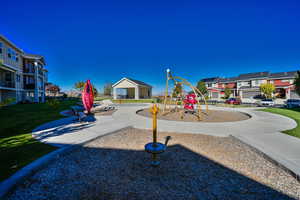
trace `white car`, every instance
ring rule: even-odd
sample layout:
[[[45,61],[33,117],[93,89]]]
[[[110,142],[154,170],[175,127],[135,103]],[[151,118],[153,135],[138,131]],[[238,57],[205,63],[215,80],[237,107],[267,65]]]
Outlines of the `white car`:
[[[264,99],[260,101],[260,105],[263,106],[274,106],[275,104],[274,100],[272,99]]]
[[[300,107],[300,99],[288,99],[286,102],[286,107],[289,108]]]

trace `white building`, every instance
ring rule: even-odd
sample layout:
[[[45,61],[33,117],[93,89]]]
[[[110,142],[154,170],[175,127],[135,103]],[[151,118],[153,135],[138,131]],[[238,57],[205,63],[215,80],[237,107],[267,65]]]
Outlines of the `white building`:
[[[128,78],[123,78],[117,82],[112,86],[113,90],[113,98],[116,99],[137,99],[135,100],[142,99],[148,99],[152,98],[152,86],[149,85],[141,81],[136,80]]]

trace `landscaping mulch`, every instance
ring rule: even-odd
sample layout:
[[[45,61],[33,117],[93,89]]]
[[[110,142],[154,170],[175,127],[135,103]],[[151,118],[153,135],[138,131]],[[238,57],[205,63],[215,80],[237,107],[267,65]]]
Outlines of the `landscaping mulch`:
[[[210,110],[207,114],[205,110],[202,110],[200,118],[200,121],[199,120],[197,116],[198,113],[193,114],[189,113],[185,113],[181,119],[182,113],[182,109],[178,110],[180,111],[174,112],[174,110],[168,110],[164,113],[160,111],[157,116],[158,119],[167,120],[180,121],[191,122],[230,122],[246,120],[250,118],[250,116],[244,113],[240,112],[228,111],[214,110]],[[152,117],[152,115],[149,110],[150,109],[144,109],[142,110],[137,112],[137,114],[147,117]]]
[[[129,128],[97,139],[78,148],[66,155],[59,158],[21,184],[9,195],[7,199],[64,199],[103,199],[107,200],[114,199],[172,199],[271,199],[300,199],[300,184],[294,177],[253,150],[232,137],[219,137],[197,134],[159,133],[158,140],[164,143],[166,137],[171,135],[167,150],[158,157],[161,162],[159,167],[150,167],[151,156],[144,151],[144,145],[152,140],[152,135],[151,131]]]

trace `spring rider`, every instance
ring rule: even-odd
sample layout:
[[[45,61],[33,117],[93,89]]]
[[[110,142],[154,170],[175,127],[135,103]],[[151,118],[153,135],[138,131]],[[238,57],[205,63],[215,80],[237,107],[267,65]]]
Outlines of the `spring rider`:
[[[166,140],[165,144],[164,144],[157,142],[157,114],[159,111],[159,109],[155,103],[150,109],[151,112],[153,117],[153,142],[149,143],[145,145],[145,151],[152,154],[152,158],[151,165],[155,167],[159,165],[160,163],[157,158],[157,155],[164,152],[165,151],[167,146],[168,140],[172,139],[171,138],[169,135],[166,139]]]
[[[195,113],[195,104],[199,103],[198,102],[196,99],[196,95],[193,93],[186,95],[184,101],[183,100],[184,105],[184,109],[185,113],[189,112],[193,114]]]

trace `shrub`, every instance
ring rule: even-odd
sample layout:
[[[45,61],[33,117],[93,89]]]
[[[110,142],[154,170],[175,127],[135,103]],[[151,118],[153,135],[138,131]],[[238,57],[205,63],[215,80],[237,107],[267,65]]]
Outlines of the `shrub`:
[[[8,99],[4,99],[1,103],[0,101],[0,108],[11,104],[15,102],[17,100],[14,98],[6,98]]]
[[[229,98],[232,93],[232,91],[230,90],[231,89],[226,87],[224,91],[224,98],[227,99]]]

